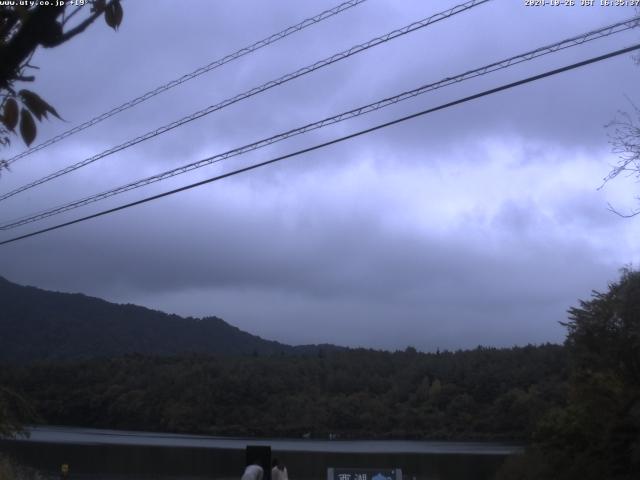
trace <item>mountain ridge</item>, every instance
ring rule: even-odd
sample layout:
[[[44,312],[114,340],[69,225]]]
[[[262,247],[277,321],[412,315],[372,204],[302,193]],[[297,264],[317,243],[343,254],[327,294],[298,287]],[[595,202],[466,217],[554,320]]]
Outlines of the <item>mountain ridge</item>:
[[[190,353],[224,355],[236,355],[313,354],[325,349],[341,349],[332,345],[309,345],[293,346],[253,335],[238,328],[215,316],[197,318],[180,316],[129,303],[119,304],[80,293],[67,293],[50,291],[31,286],[18,285],[0,275],[0,361],[21,362],[40,360],[59,360],[116,356],[137,353],[151,355],[176,355]]]

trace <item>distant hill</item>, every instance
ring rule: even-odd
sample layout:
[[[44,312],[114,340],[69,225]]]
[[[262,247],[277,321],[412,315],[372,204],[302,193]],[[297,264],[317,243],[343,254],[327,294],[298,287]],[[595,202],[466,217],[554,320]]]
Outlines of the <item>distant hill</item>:
[[[196,318],[186,318],[130,304],[122,305],[83,295],[54,292],[32,287],[18,285],[0,277],[0,361],[59,360],[114,356],[136,353],[152,355],[173,355],[187,353],[201,353],[231,355],[256,354],[260,355],[283,354],[311,354],[321,349],[336,349],[332,346],[302,346],[294,347],[277,342],[266,340],[243,331],[216,317]]]

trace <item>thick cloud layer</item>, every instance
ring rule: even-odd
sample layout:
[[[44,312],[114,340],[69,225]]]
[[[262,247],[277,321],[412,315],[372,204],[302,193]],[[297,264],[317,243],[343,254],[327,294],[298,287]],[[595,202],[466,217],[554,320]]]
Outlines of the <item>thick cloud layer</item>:
[[[633,208],[637,185],[623,179],[597,190],[615,158],[609,151],[604,125],[637,96],[638,69],[628,55],[463,105],[182,194],[0,248],[0,274],[15,281],[63,291],[75,291],[189,315],[217,315],[250,332],[293,344],[328,342],[384,348],[453,348],[562,340],[566,309],[616,278],[619,267],[638,262],[638,219],[623,219],[607,211],[608,202],[621,209]],[[597,7],[527,8],[519,2],[497,0],[220,111],[0,204],[3,219],[13,218],[100,191],[421,85],[632,16],[634,9]],[[37,54],[38,90],[72,125],[334,4],[329,2],[235,2],[229,5],[195,2],[133,2],[125,7],[125,22],[117,34],[98,24],[70,44]],[[0,180],[3,192],[161,125],[360,42],[434,13],[433,5],[421,2],[372,1],[200,78],[21,161]],[[340,124],[55,218],[70,219],[300,148],[511,81],[638,42],[637,30],[569,49],[492,75],[449,87],[347,123]],[[40,141],[70,126],[53,121],[42,126]],[[443,10],[456,2],[437,2]]]

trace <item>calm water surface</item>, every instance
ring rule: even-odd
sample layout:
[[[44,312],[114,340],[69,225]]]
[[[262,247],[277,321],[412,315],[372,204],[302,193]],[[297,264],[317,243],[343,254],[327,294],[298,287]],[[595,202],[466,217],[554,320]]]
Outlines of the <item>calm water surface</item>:
[[[70,480],[79,479],[131,480],[135,478],[166,480],[178,478],[207,479],[239,479],[244,465],[244,450],[247,445],[270,445],[274,456],[280,458],[287,466],[291,480],[325,480],[327,467],[401,468],[406,478],[420,480],[488,480],[508,455],[520,452],[520,448],[510,444],[470,442],[392,441],[338,441],[231,438],[59,427],[38,427],[32,429],[29,440],[0,441],[0,451],[13,456],[16,460],[52,475],[57,473],[62,463],[70,464]]]

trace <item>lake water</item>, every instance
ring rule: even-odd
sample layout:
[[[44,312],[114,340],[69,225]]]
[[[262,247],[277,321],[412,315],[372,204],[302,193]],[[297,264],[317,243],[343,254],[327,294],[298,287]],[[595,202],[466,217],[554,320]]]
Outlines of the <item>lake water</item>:
[[[420,480],[489,480],[507,455],[520,452],[519,446],[496,443],[412,441],[341,441],[234,438],[58,427],[33,427],[29,439],[0,441],[0,450],[22,463],[56,476],[62,463],[70,464],[69,480],[80,479],[130,480],[136,478],[166,480],[178,478],[205,479],[240,479],[245,459],[244,449],[248,445],[271,445],[273,456],[279,458],[287,466],[291,480],[325,480],[327,467],[378,468],[401,468],[406,478]]]

